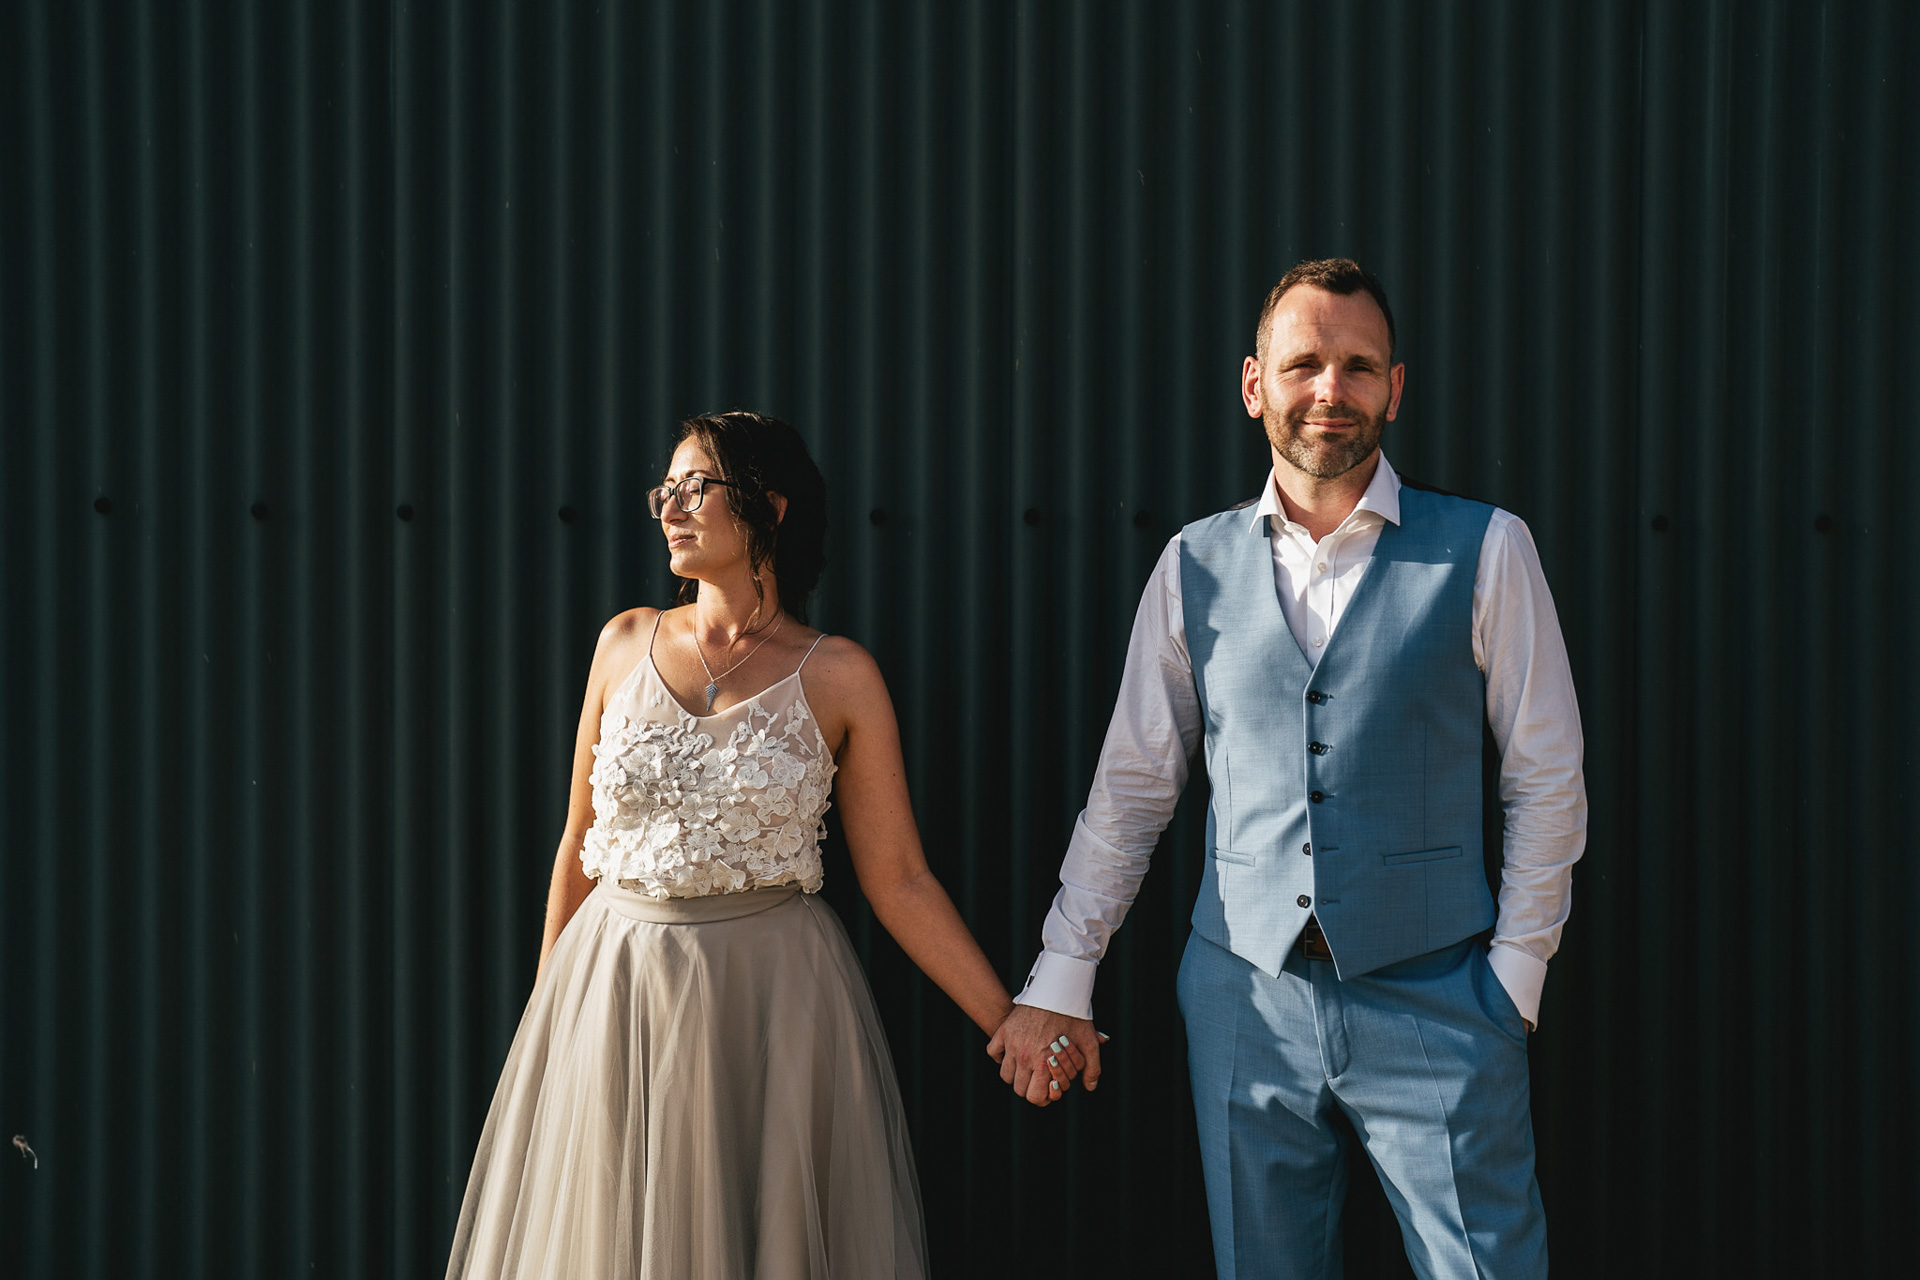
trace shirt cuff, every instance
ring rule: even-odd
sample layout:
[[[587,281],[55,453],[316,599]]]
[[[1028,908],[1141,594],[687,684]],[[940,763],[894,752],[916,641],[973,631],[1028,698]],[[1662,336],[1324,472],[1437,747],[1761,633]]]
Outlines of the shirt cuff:
[[[1042,1008],[1070,1017],[1091,1020],[1091,998],[1098,962],[1043,951],[1037,959],[1021,992],[1014,997],[1014,1003]]]
[[[1538,1011],[1547,968],[1546,963],[1517,947],[1496,942],[1489,950],[1489,962],[1496,976],[1522,1016],[1532,1027],[1537,1028],[1539,1022]]]

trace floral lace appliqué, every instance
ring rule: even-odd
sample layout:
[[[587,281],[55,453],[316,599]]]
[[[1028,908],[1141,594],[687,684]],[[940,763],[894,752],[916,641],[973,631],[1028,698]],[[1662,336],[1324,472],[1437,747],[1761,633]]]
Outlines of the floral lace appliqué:
[[[692,897],[793,883],[812,893],[823,883],[819,849],[835,766],[821,743],[805,701],[796,696],[770,711],[761,702],[773,689],[732,710],[745,713],[727,729],[721,717],[693,718],[666,695],[655,677],[653,696],[638,718],[628,714],[618,699],[605,712],[591,778],[596,818],[580,853],[585,872],[657,898]]]

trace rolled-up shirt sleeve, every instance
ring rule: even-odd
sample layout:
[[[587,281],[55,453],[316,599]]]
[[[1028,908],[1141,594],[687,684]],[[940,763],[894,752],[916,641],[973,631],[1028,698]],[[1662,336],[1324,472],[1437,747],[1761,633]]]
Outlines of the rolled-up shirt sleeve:
[[[1060,872],[1061,885],[1043,925],[1043,950],[1015,1002],[1089,1019],[1096,967],[1136,896],[1155,847],[1188,780],[1189,762],[1202,734],[1202,718],[1185,640],[1179,584],[1179,535],[1165,548],[1144,589],[1132,631],[1120,689],[1085,810],[1078,817]]]
[[[1489,524],[1476,577],[1474,638],[1477,660],[1486,676],[1486,714],[1501,760],[1498,785],[1504,816],[1504,861],[1489,962],[1523,1016],[1536,1025],[1547,963],[1555,952],[1570,911],[1572,866],[1584,852],[1587,820],[1581,724],[1564,640],[1535,544],[1523,521],[1500,510]]]

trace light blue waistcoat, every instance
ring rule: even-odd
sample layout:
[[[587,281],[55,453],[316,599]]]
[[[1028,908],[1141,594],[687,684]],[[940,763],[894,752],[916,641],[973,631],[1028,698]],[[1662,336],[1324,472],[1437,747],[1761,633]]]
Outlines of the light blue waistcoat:
[[[1204,718],[1206,760],[1212,792],[1207,825],[1208,856],[1192,921],[1197,933],[1276,976],[1310,913],[1317,915],[1343,979],[1460,941],[1493,925],[1495,914],[1482,863],[1482,747],[1485,683],[1472,654],[1472,598],[1479,553],[1493,507],[1407,486],[1400,493],[1402,523],[1384,525],[1376,550],[1316,669],[1308,665],[1278,603],[1268,525],[1243,508],[1202,519],[1181,530],[1180,563],[1185,632]]]

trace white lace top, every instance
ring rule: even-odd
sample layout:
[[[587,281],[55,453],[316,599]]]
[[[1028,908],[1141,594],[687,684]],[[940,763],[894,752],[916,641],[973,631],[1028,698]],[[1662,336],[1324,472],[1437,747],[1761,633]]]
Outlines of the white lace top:
[[[592,773],[595,819],[580,853],[586,874],[656,898],[692,897],[789,884],[814,893],[823,883],[819,848],[835,765],[806,700],[798,670],[744,702],[714,715],[695,716],[678,704],[653,665],[650,652],[605,703]]]

